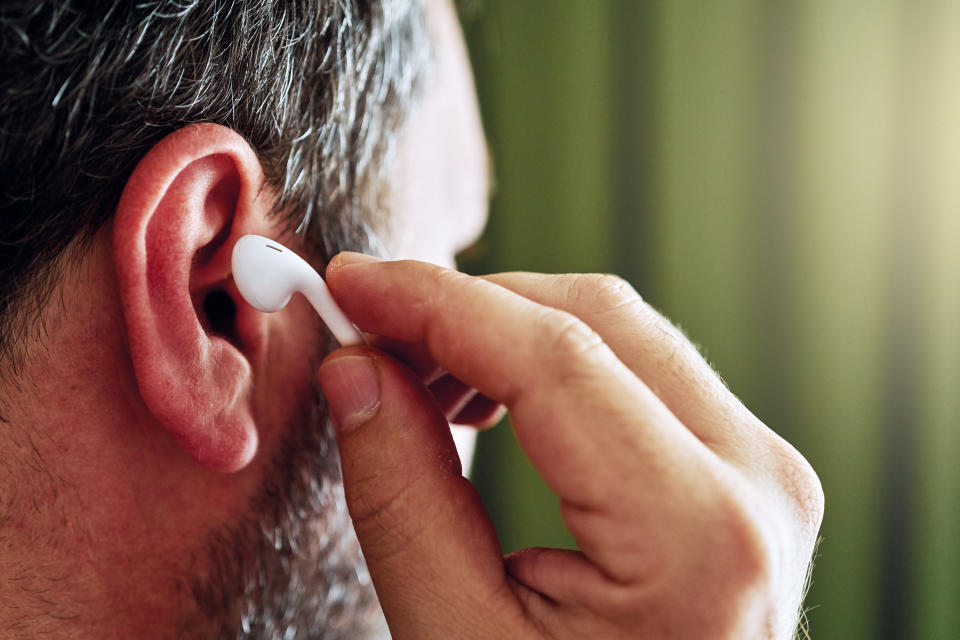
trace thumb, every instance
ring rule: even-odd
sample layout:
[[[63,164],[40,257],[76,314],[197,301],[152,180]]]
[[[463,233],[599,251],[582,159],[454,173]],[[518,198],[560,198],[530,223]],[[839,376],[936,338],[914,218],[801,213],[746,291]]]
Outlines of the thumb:
[[[433,397],[411,371],[389,355],[368,347],[353,347],[336,350],[324,360],[318,374],[337,434],[347,504],[375,587],[394,639],[468,637],[490,628],[492,604],[501,620],[509,597],[499,544],[489,519],[472,484],[461,475],[460,463],[447,421]]]

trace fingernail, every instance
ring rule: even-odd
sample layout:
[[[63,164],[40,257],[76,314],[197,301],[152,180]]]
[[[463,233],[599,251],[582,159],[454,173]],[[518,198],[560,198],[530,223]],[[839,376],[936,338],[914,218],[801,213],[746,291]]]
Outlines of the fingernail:
[[[347,432],[366,422],[376,414],[380,405],[380,385],[378,371],[372,359],[365,356],[345,356],[327,361],[321,366],[319,374],[321,383],[335,427],[340,432]]]
[[[357,264],[382,261],[382,258],[375,256],[360,253],[345,251],[338,254],[334,259],[334,260],[339,266],[351,264]]]

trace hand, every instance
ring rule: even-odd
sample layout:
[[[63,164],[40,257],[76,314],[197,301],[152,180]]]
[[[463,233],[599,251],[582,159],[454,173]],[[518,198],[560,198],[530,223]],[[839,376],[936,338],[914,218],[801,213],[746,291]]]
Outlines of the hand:
[[[416,362],[416,373],[383,350],[360,346],[332,352],[318,373],[336,425],[348,507],[391,632],[396,639],[415,638],[790,638],[796,625],[806,576],[822,515],[823,497],[818,478],[801,455],[765,426],[736,399],[688,341],[622,281],[612,276],[506,273],[478,278],[416,261],[378,262],[357,254],[340,254],[327,266],[327,283],[349,317],[363,330],[422,349],[464,389],[476,389],[480,395],[450,411],[452,393],[434,395],[428,385],[431,367]],[[520,446],[560,501],[562,515],[580,550],[528,549],[503,557],[491,524],[472,485],[462,476],[446,415],[455,412],[475,423],[489,423],[499,403],[508,407]]]

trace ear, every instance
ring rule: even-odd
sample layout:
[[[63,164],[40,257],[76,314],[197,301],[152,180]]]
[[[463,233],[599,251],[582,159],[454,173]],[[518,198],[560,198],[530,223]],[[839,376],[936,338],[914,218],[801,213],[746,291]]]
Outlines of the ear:
[[[251,368],[246,352],[255,348],[256,328],[262,317],[240,301],[231,277],[230,256],[235,240],[247,233],[262,233],[270,206],[263,192],[263,173],[255,153],[239,134],[216,124],[196,124],[174,132],[153,147],[133,171],[122,194],[113,224],[114,257],[131,358],[142,400],[160,425],[198,462],[220,471],[237,471],[251,460],[257,448],[257,432],[250,404]]]

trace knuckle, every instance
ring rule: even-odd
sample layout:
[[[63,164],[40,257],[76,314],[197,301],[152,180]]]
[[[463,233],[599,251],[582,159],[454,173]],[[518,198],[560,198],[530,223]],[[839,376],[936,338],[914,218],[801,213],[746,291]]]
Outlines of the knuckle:
[[[459,271],[438,266],[433,266],[429,276],[434,289],[440,301],[450,296],[464,286],[470,286],[479,280],[479,279]]]
[[[438,285],[446,286],[458,284],[465,281],[474,280],[474,277],[455,269],[447,268],[442,266],[432,265],[434,277]]]
[[[598,274],[593,277],[595,279],[597,296],[602,308],[617,308],[626,304],[641,300],[639,295],[630,283],[619,276],[611,274]]]
[[[567,302],[570,308],[589,306],[594,312],[602,314],[621,309],[626,306],[642,304],[642,299],[636,291],[627,281],[620,277],[612,274],[590,273],[592,274],[579,274],[572,276],[568,284]]]
[[[717,564],[716,569],[725,576],[731,587],[739,587],[745,590],[769,583],[772,578],[775,553],[775,547],[769,533],[762,520],[746,502],[733,495],[729,495],[718,502],[719,512],[718,524],[713,531],[714,542],[711,556]]]
[[[586,357],[603,344],[602,338],[585,323],[575,316],[567,312],[548,308],[541,316],[542,329],[539,333],[545,351],[552,359],[556,359],[560,363],[566,363],[577,362]]]
[[[716,507],[709,532],[711,543],[704,548],[709,552],[700,558],[704,561],[703,585],[707,587],[702,596],[709,609],[719,611],[734,599],[753,612],[749,621],[738,615],[716,619],[717,628],[740,629],[743,624],[771,624],[784,594],[793,593],[806,573],[812,544],[822,511],[822,491],[813,471],[805,462],[792,471],[803,506],[804,518],[815,532],[809,539],[801,542],[797,535],[796,522],[785,522],[781,516],[783,512],[749,487],[750,480],[742,477],[725,487],[714,502]],[[794,460],[803,458],[794,452]],[[718,590],[709,585],[723,587]]]
[[[364,547],[365,554],[374,554],[379,561],[400,552],[422,533],[422,523],[415,510],[411,508],[412,499],[416,492],[415,481],[404,484],[390,494],[384,495],[378,479],[356,481],[349,489],[347,497],[350,513],[357,533]]]
[[[351,487],[350,510],[354,521],[364,526],[372,525],[381,528],[387,529],[400,520],[399,514],[403,509],[404,497],[407,492],[406,487],[400,487],[396,492],[386,496],[379,495],[368,488],[370,483],[359,483]]]
[[[789,504],[795,509],[794,518],[801,526],[804,533],[811,538],[815,538],[822,522],[825,505],[824,492],[818,476],[806,458],[790,445],[784,442],[781,446],[775,448],[776,465],[779,482],[788,499]]]

